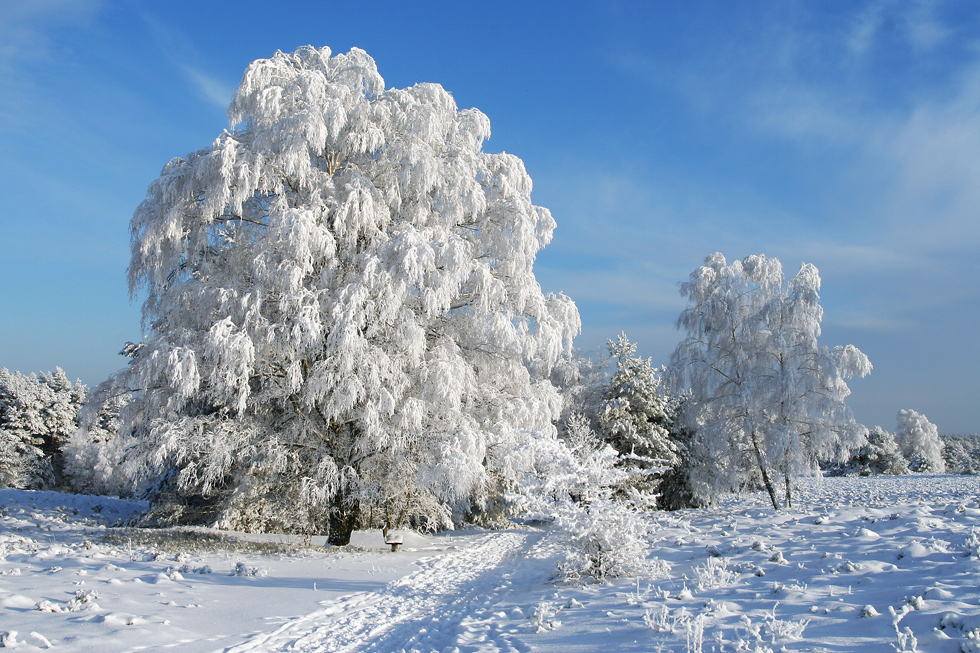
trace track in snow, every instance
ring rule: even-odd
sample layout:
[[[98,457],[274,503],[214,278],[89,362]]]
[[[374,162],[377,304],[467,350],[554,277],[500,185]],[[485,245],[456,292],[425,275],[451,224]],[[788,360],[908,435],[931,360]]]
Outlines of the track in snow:
[[[529,552],[542,538],[542,533],[530,531],[488,532],[472,546],[420,561],[421,570],[389,584],[381,592],[364,592],[342,598],[325,605],[324,609],[290,621],[272,632],[258,635],[238,646],[229,649],[229,653],[243,653],[247,651],[320,651],[341,652],[444,651],[463,653],[485,651],[504,651],[524,653],[530,649],[517,638],[529,629],[523,614],[502,612],[498,606],[512,590],[516,580],[519,586],[533,580],[521,572]]]

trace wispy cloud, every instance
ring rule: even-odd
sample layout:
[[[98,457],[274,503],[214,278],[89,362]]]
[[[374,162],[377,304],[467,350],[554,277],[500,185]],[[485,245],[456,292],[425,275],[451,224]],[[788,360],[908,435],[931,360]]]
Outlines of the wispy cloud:
[[[6,74],[17,65],[30,60],[47,59],[54,44],[51,33],[52,29],[75,25],[88,24],[97,13],[103,4],[101,0],[33,0],[29,2],[8,2],[0,3],[0,72]]]
[[[195,85],[202,96],[218,108],[227,109],[235,90],[234,86],[197,68],[187,65],[180,65],[180,69],[187,78]]]
[[[145,9],[140,9],[138,13],[148,27],[157,46],[178,72],[191,86],[200,97],[221,110],[227,109],[236,87],[230,82],[223,80],[206,70],[206,66],[200,63],[201,56],[191,40],[179,29],[161,20]]]
[[[36,73],[39,67],[48,66],[56,59],[58,47],[56,35],[59,30],[88,26],[102,7],[101,0],[37,0],[29,2],[0,2],[0,117],[8,129],[20,129],[31,116],[36,115],[43,100],[44,89],[36,82]]]

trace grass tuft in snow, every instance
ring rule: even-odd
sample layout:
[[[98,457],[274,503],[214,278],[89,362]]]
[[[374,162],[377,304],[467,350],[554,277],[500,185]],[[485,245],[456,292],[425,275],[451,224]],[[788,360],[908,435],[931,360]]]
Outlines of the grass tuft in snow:
[[[245,554],[285,554],[296,553],[300,548],[295,545],[288,545],[275,542],[254,542],[223,534],[180,528],[157,529],[153,528],[122,528],[108,530],[102,539],[104,543],[121,548],[157,549],[163,552],[186,556],[188,553],[196,555],[218,551]]]

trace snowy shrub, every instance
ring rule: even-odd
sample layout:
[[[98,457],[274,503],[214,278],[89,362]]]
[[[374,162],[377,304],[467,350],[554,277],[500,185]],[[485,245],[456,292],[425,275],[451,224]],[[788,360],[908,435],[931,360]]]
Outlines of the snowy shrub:
[[[263,577],[268,574],[268,570],[260,568],[247,566],[244,562],[238,561],[233,570],[232,575],[242,577]]]
[[[634,489],[628,497],[614,498],[617,490],[625,485],[632,474],[656,474],[660,469],[629,470],[619,465],[622,457],[608,445],[598,449],[582,447],[573,452],[561,439],[534,437],[512,451],[510,464],[521,471],[521,497],[517,500],[530,518],[550,522],[564,534],[565,558],[559,565],[559,574],[568,581],[604,581],[611,578],[666,572],[665,563],[647,560],[647,545],[650,523],[641,509],[653,506],[654,498]]]
[[[67,609],[59,605],[48,600],[43,600],[35,604],[35,609],[42,612],[46,612],[55,613],[63,612]]]
[[[533,613],[529,618],[534,632],[541,633],[556,629],[561,626],[561,621],[555,619],[562,608],[555,609],[549,602],[541,602],[536,605]]]
[[[900,623],[905,616],[914,609],[910,604],[904,604],[898,612],[890,605],[888,609],[892,619],[892,624],[895,631],[897,643],[893,645],[894,650],[902,652],[907,651],[914,653],[917,652],[918,641],[911,629],[907,627],[900,629]]]
[[[76,612],[84,610],[97,610],[98,606],[94,601],[99,598],[99,593],[93,589],[84,589],[76,591],[72,599],[70,599],[67,605],[67,610],[71,612]]]
[[[945,463],[942,456],[943,446],[939,436],[937,427],[933,424],[923,415],[913,410],[903,410],[898,413],[897,420],[896,438],[904,456],[908,460],[910,470],[914,472],[941,473],[945,472]]]
[[[980,558],[980,529],[974,526],[971,529],[970,535],[967,537],[964,555],[967,557]]]
[[[704,565],[696,566],[693,570],[694,576],[698,583],[698,587],[702,591],[729,585],[736,581],[738,577],[738,573],[729,569],[729,563],[726,558],[713,557],[708,559]]]
[[[374,60],[359,48],[334,56],[328,48],[305,47],[251,63],[229,108],[230,127],[209,146],[168,163],[133,216],[129,289],[146,295],[142,315],[151,329],[113,385],[136,394],[122,413],[123,428],[138,440],[127,455],[139,477],[163,491],[180,520],[210,521],[242,529],[328,532],[331,544],[347,545],[352,529],[372,519],[404,518],[434,525],[500,516],[503,495],[517,480],[500,463],[519,437],[553,433],[562,401],[550,379],[552,368],[570,353],[580,322],[574,303],[563,295],[543,294],[532,269],[537,254],[550,241],[556,223],[548,211],[531,203],[531,179],[518,157],[481,151],[490,130],[489,118],[475,109],[459,110],[451,94],[435,83],[387,89]]]
[[[568,547],[564,561],[559,566],[560,573],[569,581],[587,580],[601,582],[614,578],[641,575],[651,569],[647,559],[647,538],[650,528],[632,504],[601,498],[583,505],[578,509],[562,511],[555,525],[568,532]]]
[[[796,641],[802,639],[803,633],[809,623],[809,619],[795,620],[784,620],[775,618],[777,603],[765,617],[765,622],[766,628],[770,636],[770,643],[774,644],[787,641]]]
[[[960,645],[960,649],[961,653],[976,653],[980,652],[980,627],[973,629],[966,634]]]

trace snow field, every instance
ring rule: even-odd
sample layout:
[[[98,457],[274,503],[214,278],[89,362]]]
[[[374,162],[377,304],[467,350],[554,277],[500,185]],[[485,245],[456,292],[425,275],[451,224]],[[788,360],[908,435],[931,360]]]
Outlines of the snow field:
[[[974,477],[907,477],[903,479],[829,479],[800,493],[808,505],[777,513],[766,507],[768,498],[732,500],[717,509],[660,515],[655,555],[673,565],[669,580],[623,582],[616,588],[591,587],[562,589],[561,599],[582,605],[575,620],[566,614],[562,631],[537,633],[526,638],[533,650],[606,651],[604,642],[615,641],[617,651],[890,651],[895,650],[972,651],[980,631],[980,564],[975,549],[980,540],[980,482]]]
[[[713,509],[651,514],[655,527],[648,554],[671,568],[658,576],[597,585],[562,585],[552,581],[561,546],[560,532],[525,527],[504,531],[470,530],[436,537],[406,533],[406,545],[397,553],[386,552],[380,533],[356,533],[353,547],[342,549],[302,548],[283,536],[243,536],[218,542],[215,532],[203,529],[166,538],[167,531],[147,531],[147,539],[105,527],[142,505],[103,497],[0,490],[0,636],[5,644],[29,651],[54,647],[64,650],[413,651],[460,653],[478,651],[804,651],[821,652],[913,650],[948,653],[980,651],[980,478],[912,475],[908,477],[829,479],[800,491],[797,508],[774,513],[764,496],[730,499]]]

